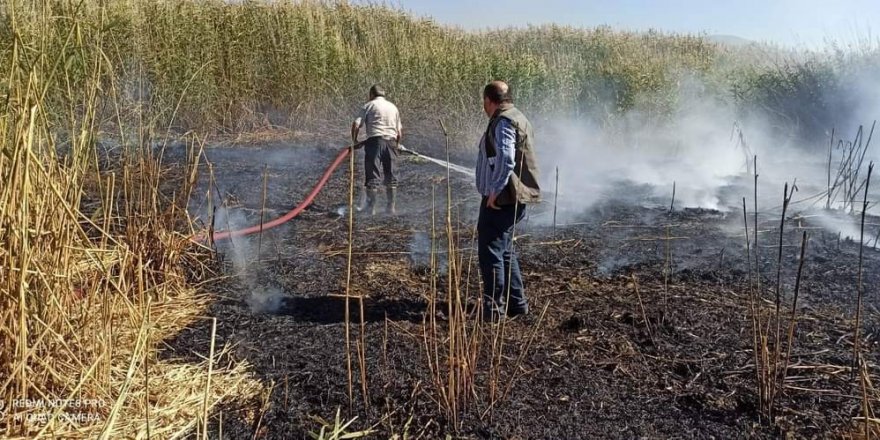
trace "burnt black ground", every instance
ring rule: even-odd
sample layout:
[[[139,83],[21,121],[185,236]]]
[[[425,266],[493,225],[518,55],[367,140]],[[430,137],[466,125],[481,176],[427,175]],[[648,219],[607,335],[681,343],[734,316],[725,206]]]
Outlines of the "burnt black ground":
[[[250,362],[254,373],[272,389],[265,401],[229,401],[223,407],[223,433],[230,438],[305,438],[320,426],[311,416],[332,419],[339,407],[345,419],[358,416],[352,430],[374,426],[377,439],[406,434],[411,438],[509,438],[534,439],[623,438],[760,438],[790,435],[797,438],[842,437],[857,430],[852,420],[860,411],[859,389],[849,382],[852,320],[859,246],[812,228],[798,306],[799,322],[792,355],[789,385],[778,402],[779,416],[776,427],[760,422],[757,411],[742,213],[641,207],[638,188],[622,187],[620,194],[610,194],[574,224],[553,229],[539,224],[541,206],[519,230],[517,244],[533,311],[547,310],[543,320],[516,320],[506,326],[502,384],[511,380],[517,359],[524,353],[510,395],[488,411],[484,361],[478,367],[476,395],[456,426],[439,410],[426,365],[422,332],[430,284],[425,247],[430,245],[433,192],[437,231],[444,229],[445,169],[405,157],[401,163],[400,216],[356,217],[351,291],[364,294],[368,398],[365,406],[355,366],[354,401],[350,404],[345,349],[344,303],[348,218],[337,214],[348,198],[347,169],[339,169],[311,208],[289,224],[266,232],[258,238],[219,244],[218,271],[238,275],[209,283],[206,287],[216,298],[209,313],[218,318],[218,342],[235,344],[232,357]],[[300,147],[278,144],[208,149],[221,194],[247,224],[259,221],[263,165],[269,164],[267,218],[286,212],[307,193],[337,151],[326,146]],[[464,263],[470,261],[477,197],[468,177],[451,176],[454,222]],[[877,367],[879,253],[865,249],[865,360]],[[771,311],[775,289],[779,213],[762,217],[760,239],[765,307]],[[166,356],[193,360],[207,349],[210,325],[197,323],[167,342]],[[785,310],[790,307],[802,230],[793,219],[783,237],[783,286]],[[252,292],[271,288],[285,295],[276,313],[254,313],[247,301]],[[471,298],[478,289],[474,265],[466,288]],[[352,303],[352,336],[359,333],[357,303]],[[445,237],[438,232],[438,247],[445,250]],[[195,213],[203,199],[196,198],[192,205]],[[236,250],[245,264],[235,264]],[[203,174],[201,195],[207,191]]]

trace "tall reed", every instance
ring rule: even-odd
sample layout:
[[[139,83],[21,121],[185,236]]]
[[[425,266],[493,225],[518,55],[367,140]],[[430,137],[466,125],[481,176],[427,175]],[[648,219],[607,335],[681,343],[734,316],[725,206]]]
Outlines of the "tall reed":
[[[117,58],[107,50],[114,23],[112,9],[86,3],[18,2],[5,5],[3,31],[16,36],[3,42],[2,59],[5,98],[0,112],[0,277],[0,401],[10,403],[0,429],[5,435],[32,438],[111,438],[153,435],[171,436],[186,432],[205,419],[204,413],[230,392],[240,391],[241,380],[223,369],[211,372],[213,356],[203,363],[177,364],[157,357],[157,346],[205,310],[206,303],[186,283],[187,273],[200,268],[192,256],[184,199],[166,196],[160,189],[161,154],[154,154],[151,138],[128,137],[125,129],[119,128],[119,156],[114,159],[102,158],[101,116],[106,109],[119,109],[123,92],[116,81]],[[187,194],[192,167],[182,173],[177,194]]]

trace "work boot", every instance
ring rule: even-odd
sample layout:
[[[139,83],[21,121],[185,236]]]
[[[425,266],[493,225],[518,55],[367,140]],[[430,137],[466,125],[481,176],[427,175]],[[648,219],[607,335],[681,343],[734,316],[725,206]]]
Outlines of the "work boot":
[[[386,187],[387,203],[387,208],[386,210],[387,214],[393,215],[397,215],[396,206],[396,193],[397,187]]]
[[[360,212],[366,209],[367,205],[367,199],[366,188],[365,188],[359,191],[359,198],[355,208],[356,212]]]
[[[378,192],[376,188],[366,188],[367,200],[367,204],[364,210],[371,216],[376,214],[376,201]]]

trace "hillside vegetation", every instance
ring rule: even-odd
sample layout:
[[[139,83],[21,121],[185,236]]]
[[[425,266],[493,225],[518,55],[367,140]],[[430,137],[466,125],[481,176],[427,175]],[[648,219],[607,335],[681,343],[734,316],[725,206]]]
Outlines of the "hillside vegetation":
[[[696,98],[714,100],[734,108],[742,115],[757,112],[768,115],[784,135],[820,136],[844,118],[873,116],[851,114],[858,106],[853,99],[865,95],[858,84],[878,71],[877,53],[869,43],[861,50],[832,50],[822,54],[798,54],[752,45],[727,48],[699,35],[618,32],[608,28],[582,29],[554,26],[467,32],[383,6],[357,6],[342,2],[303,2],[147,1],[127,0],[98,7],[98,2],[41,1],[41,6],[9,6],[0,29],[0,74],[7,79],[13,40],[27,46],[41,40],[40,54],[58,63],[56,74],[48,78],[47,102],[54,108],[69,108],[83,92],[91,71],[76,60],[92,59],[83,52],[97,51],[111,70],[103,78],[101,115],[104,122],[133,122],[153,128],[228,133],[250,132],[273,126],[344,137],[346,125],[373,82],[383,82],[402,109],[412,133],[427,137],[437,134],[436,120],[443,117],[457,137],[481,125],[479,93],[483,84],[493,78],[506,79],[513,85],[519,104],[539,119],[565,115],[612,127],[615,118],[634,109],[653,118],[669,117],[681,103],[681,88],[699,84]],[[53,18],[41,21],[36,18],[47,14]]]

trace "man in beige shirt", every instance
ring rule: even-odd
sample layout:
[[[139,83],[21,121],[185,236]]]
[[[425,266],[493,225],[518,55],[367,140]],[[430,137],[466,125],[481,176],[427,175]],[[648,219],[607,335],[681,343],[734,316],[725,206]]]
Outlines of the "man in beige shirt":
[[[397,179],[395,175],[397,152],[402,133],[402,128],[398,108],[385,98],[385,91],[381,85],[377,84],[371,87],[369,91],[370,101],[363,106],[360,116],[352,123],[351,130],[352,139],[356,144],[360,128],[364,125],[367,138],[363,145],[365,149],[365,184],[367,199],[364,209],[372,215],[375,215],[379,176],[381,166],[387,198],[387,212],[392,215],[396,214],[396,197]]]

